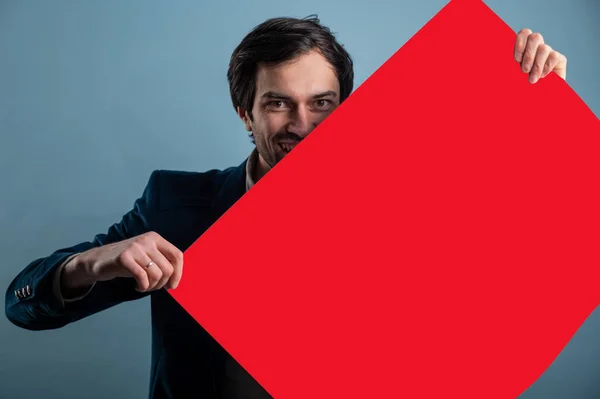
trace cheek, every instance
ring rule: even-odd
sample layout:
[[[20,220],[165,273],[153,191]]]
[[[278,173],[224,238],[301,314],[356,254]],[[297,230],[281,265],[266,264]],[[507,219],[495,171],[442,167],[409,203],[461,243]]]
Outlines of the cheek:
[[[319,113],[321,114],[316,115],[315,120],[315,122],[317,125],[324,121],[333,111],[332,109],[331,111],[327,112]]]
[[[286,124],[286,119],[283,113],[275,113],[271,114],[261,115],[261,119],[257,125],[260,135],[268,139],[270,137],[274,135],[283,130]]]

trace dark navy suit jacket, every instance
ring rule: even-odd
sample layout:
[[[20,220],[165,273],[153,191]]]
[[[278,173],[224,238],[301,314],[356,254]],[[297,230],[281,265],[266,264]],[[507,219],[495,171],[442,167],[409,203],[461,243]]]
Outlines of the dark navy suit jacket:
[[[155,231],[183,252],[190,246],[226,211],[245,193],[245,161],[237,167],[200,173],[154,170],[142,195],[121,221],[111,226],[106,233],[96,235],[93,240],[59,250],[44,258],[34,260],[11,282],[6,294],[6,315],[13,324],[29,330],[56,329],[126,301],[136,300],[147,295],[151,295],[152,337],[152,359],[149,392],[150,398],[270,398],[268,394],[164,289],[149,294],[136,292],[134,280],[121,278],[105,282],[98,282],[89,294],[81,300],[63,304],[53,293],[52,277],[58,266],[71,255],[102,245],[123,240],[150,231]]]

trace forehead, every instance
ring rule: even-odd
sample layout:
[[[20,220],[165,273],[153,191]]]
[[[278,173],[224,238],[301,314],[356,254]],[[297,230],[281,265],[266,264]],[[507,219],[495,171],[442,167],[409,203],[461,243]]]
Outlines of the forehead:
[[[339,93],[339,83],[334,68],[322,55],[317,52],[310,52],[299,57],[295,61],[275,66],[261,66],[257,72],[256,91],[257,97],[261,96],[263,93],[271,91],[281,92],[294,97],[303,97],[330,90]]]

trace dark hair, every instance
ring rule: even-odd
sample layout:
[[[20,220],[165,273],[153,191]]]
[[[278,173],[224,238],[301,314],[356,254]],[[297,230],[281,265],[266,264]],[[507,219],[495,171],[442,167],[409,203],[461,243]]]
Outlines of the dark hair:
[[[312,50],[317,49],[334,68],[339,81],[340,89],[340,102],[344,101],[352,92],[354,75],[353,70],[353,61],[342,45],[338,43],[330,29],[321,25],[317,15],[312,15],[302,19],[292,18],[275,18],[269,19],[254,28],[241,42],[232,54],[227,74],[230,88],[230,93],[234,109],[240,107],[249,113],[251,120],[256,88],[256,74],[260,64],[269,65],[275,65],[290,61],[303,54]]]

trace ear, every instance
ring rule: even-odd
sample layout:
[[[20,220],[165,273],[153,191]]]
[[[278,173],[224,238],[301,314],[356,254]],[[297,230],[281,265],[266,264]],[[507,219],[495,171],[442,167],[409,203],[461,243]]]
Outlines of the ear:
[[[252,127],[250,118],[246,110],[242,109],[241,107],[237,107],[237,111],[238,115],[245,125],[245,129],[249,132],[252,132]]]

